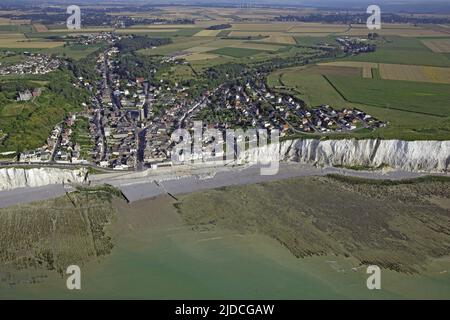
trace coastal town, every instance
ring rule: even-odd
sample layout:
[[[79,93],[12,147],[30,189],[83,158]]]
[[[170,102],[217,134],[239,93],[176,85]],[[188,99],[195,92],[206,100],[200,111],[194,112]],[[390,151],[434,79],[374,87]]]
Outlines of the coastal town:
[[[86,43],[106,42],[110,45],[96,57],[96,71],[101,79],[94,84],[81,77],[73,85],[91,92],[91,102],[83,105],[83,112],[69,114],[63,122],[54,127],[45,144],[41,148],[23,152],[18,158],[21,163],[51,162],[63,164],[87,164],[115,170],[139,170],[160,165],[171,165],[171,153],[175,144],[170,135],[177,129],[182,128],[192,130],[195,121],[202,121],[204,129],[217,129],[222,131],[241,128],[245,130],[254,129],[278,130],[282,138],[298,134],[315,135],[354,131],[361,129],[375,129],[387,125],[364,112],[356,109],[326,105],[315,107],[306,107],[303,101],[288,93],[270,89],[264,80],[267,76],[263,73],[257,73],[250,79],[237,79],[225,82],[213,89],[196,96],[191,95],[188,87],[161,79],[155,82],[153,77],[157,70],[151,70],[152,81],[144,77],[124,77],[117,72],[119,68],[120,48],[114,44],[120,40],[111,33],[103,33],[86,37],[80,40]],[[30,73],[29,74],[49,72],[59,67],[61,61],[48,56],[31,54],[25,63],[9,67],[2,72]],[[364,42],[338,38],[337,42],[348,50],[371,50]],[[21,101],[28,101],[40,92],[21,92],[17,99]],[[173,57],[169,59],[163,59],[159,63],[187,63],[181,58]]]

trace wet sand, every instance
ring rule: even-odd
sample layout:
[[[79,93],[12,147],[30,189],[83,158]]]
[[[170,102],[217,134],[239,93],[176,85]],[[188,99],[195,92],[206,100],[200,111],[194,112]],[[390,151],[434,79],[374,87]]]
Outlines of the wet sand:
[[[36,298],[89,299],[93,298],[158,299],[337,299],[353,298],[368,299],[431,298],[444,299],[450,297],[450,260],[442,259],[430,263],[430,269],[424,275],[408,275],[386,270],[382,270],[382,291],[369,291],[366,286],[367,275],[364,268],[358,268],[358,262],[351,258],[328,256],[297,259],[284,247],[274,240],[260,234],[241,234],[231,230],[221,229],[206,231],[194,231],[184,224],[174,208],[175,200],[165,196],[149,200],[138,201],[131,204],[115,203],[119,210],[118,222],[112,231],[117,237],[112,254],[82,266],[82,290],[78,292],[69,291],[65,287],[65,277],[43,272],[47,277],[37,284],[20,284],[12,286],[0,281],[0,298]]]

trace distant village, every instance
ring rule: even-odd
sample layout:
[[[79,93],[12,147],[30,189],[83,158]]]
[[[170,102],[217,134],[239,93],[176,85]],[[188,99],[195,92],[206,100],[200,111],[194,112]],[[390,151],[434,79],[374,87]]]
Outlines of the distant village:
[[[102,32],[100,33],[91,33],[84,35],[70,36],[67,38],[72,39],[73,37],[73,42],[78,44],[85,45],[91,45],[105,43],[112,44],[118,40],[118,38],[114,33],[110,32]]]
[[[352,38],[347,36],[345,37],[340,37],[336,38],[336,43],[337,41],[340,45],[343,52],[354,54],[367,53],[376,51],[376,46],[369,41],[374,40],[379,36],[375,33],[369,33],[368,39],[364,38]]]
[[[50,55],[24,52],[25,57],[24,61],[17,64],[2,66],[0,62],[0,76],[11,75],[42,75],[47,74],[59,68],[61,64],[61,60],[57,58]]]

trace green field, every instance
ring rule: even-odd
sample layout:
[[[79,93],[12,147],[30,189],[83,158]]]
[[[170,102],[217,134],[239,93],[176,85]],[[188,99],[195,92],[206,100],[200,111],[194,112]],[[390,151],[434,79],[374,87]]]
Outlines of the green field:
[[[326,77],[337,90],[347,101],[362,104],[405,111],[445,117],[450,117],[450,85],[424,83],[405,81],[386,80],[374,79],[363,79],[356,77],[352,77],[331,75]]]
[[[11,32],[16,33],[14,32],[22,33],[26,33],[34,31],[31,25],[22,25],[12,24],[8,24],[6,25],[0,25],[0,32]]]
[[[317,45],[326,43],[329,44],[334,44],[336,43],[335,38],[336,40],[336,36],[317,37],[313,36],[301,36],[299,37],[295,37],[296,42],[297,40],[298,45],[305,46],[317,46]]]
[[[163,70],[163,72],[158,72],[157,75],[157,79],[164,79],[169,81],[172,83],[182,83],[183,81],[187,81],[195,79],[196,77],[191,67],[187,65],[174,65],[167,70]]]
[[[62,57],[78,60],[86,57],[100,48],[100,45],[89,45],[73,44],[75,45],[70,45],[53,48],[42,50],[42,53],[55,54]]]
[[[450,55],[446,54],[441,54],[433,52],[423,44],[419,38],[388,37],[385,43],[379,45],[376,52],[354,56],[345,59],[345,60],[381,63],[405,64],[412,65],[420,65],[433,66],[450,67]]]
[[[268,77],[268,85],[273,88],[286,86],[291,92],[293,94],[305,101],[308,106],[314,107],[326,104],[336,106],[341,105],[345,105],[346,101],[332,87],[322,75],[315,72],[311,72],[307,69],[292,68],[294,69],[288,69],[284,71],[275,72]]]
[[[241,58],[248,57],[256,55],[265,51],[255,49],[241,48],[225,47],[213,51],[209,51],[209,53],[221,55],[230,56],[234,58]]]
[[[196,38],[190,37],[178,37],[176,38],[172,38],[173,42],[172,44],[167,45],[155,48],[156,49],[142,49],[137,52],[144,55],[168,55],[172,54],[176,52],[183,51],[192,47],[205,45],[210,42],[215,38],[205,37]]]
[[[141,35],[146,35],[154,37],[190,37],[194,35],[204,29],[198,28],[194,28],[174,29],[174,31],[163,32],[159,31],[156,29],[136,29],[130,28],[128,29],[123,29],[119,30],[119,33],[125,35],[130,35],[134,34]]]

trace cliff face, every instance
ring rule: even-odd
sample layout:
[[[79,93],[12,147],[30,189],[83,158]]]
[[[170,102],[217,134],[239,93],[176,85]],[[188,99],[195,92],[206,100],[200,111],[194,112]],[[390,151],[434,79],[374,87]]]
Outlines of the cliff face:
[[[47,168],[21,169],[22,168],[4,168],[0,170],[0,191],[26,187],[36,187],[54,184],[59,184],[71,182],[76,183],[83,183],[86,173],[86,169],[70,170]]]
[[[306,140],[294,140],[281,142],[279,148],[275,145],[270,145],[266,148],[250,150],[243,155],[246,161],[261,162],[265,165],[271,162],[284,161],[291,161],[306,164],[325,166],[345,166],[349,167],[356,166],[376,168],[387,167],[397,170],[434,173],[448,172],[450,168],[450,141],[411,141],[389,140],[328,140],[324,141],[308,139]],[[32,169],[7,168],[0,170],[0,191],[26,187],[34,187],[72,182],[77,183],[83,183],[86,173],[86,169],[74,170],[68,170],[48,168]]]
[[[251,150],[245,154],[246,161],[258,159],[263,162],[276,161],[278,150],[281,161],[288,161],[325,166],[356,166],[376,168],[381,167],[387,167],[398,170],[436,173],[447,172],[450,168],[450,141],[411,141],[389,140],[322,140],[308,139],[304,140],[293,140],[281,142],[279,150],[274,145],[258,150]]]

